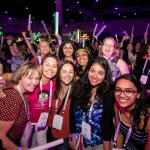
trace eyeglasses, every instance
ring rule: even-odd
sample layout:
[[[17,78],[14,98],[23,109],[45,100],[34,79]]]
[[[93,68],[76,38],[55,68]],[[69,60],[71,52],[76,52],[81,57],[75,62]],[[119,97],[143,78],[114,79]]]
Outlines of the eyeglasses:
[[[111,49],[114,48],[114,45],[102,44],[106,47],[108,47],[108,45]]]
[[[114,95],[116,96],[120,96],[122,92],[123,92],[126,97],[132,97],[134,93],[135,93],[139,90],[128,89],[128,88],[123,91],[119,88],[116,88],[114,91]]]

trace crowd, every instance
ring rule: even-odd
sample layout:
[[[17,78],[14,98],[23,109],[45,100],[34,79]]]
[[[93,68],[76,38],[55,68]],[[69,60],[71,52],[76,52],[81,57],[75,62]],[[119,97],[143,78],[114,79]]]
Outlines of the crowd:
[[[0,89],[0,139],[2,142],[2,146],[0,149],[7,150],[26,150],[30,148],[42,145],[63,138],[64,143],[55,147],[55,150],[108,150],[112,149],[141,150],[150,150],[150,74],[150,44],[147,39],[147,35],[144,35],[145,41],[144,46],[140,42],[134,43],[134,36],[132,33],[130,39],[125,35],[119,43],[117,38],[107,37],[101,42],[97,41],[94,36],[92,42],[86,41],[83,48],[82,43],[75,40],[76,39],[63,41],[59,34],[55,36],[56,42],[49,42],[49,39],[38,42],[33,39],[34,38],[30,27],[30,42],[27,37],[26,32],[22,32],[24,41],[19,42],[13,36],[5,37],[0,47],[0,76],[3,77],[3,88]]]

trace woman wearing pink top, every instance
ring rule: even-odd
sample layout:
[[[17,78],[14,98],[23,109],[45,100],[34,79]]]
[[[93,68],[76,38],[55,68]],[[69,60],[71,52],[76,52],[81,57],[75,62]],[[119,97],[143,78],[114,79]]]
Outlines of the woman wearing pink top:
[[[45,144],[47,143],[46,138],[46,126],[45,126],[44,127],[44,122],[40,122],[39,118],[44,114],[48,119],[48,116],[46,116],[48,113],[50,109],[51,105],[51,100],[54,96],[55,85],[55,81],[54,77],[56,76],[58,64],[58,60],[57,56],[50,54],[48,54],[43,57],[42,62],[40,66],[42,71],[42,77],[39,86],[37,86],[37,87],[33,93],[27,93],[29,103],[29,107],[31,124],[30,126],[25,126],[20,139],[21,146],[28,147],[33,147]],[[11,75],[6,73],[2,75],[2,76],[5,81],[9,80],[9,79]],[[45,124],[46,125],[47,120],[45,120]]]
[[[61,62],[65,60],[68,60],[73,62],[73,64],[76,64],[75,59],[75,53],[79,48],[78,44],[72,41],[67,41],[63,42],[60,46],[59,51],[58,57],[59,55],[59,59]]]

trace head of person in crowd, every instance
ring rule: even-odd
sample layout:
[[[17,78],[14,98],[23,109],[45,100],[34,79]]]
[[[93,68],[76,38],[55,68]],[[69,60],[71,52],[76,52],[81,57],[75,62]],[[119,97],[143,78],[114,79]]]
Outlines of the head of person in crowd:
[[[26,44],[22,42],[21,45],[22,52],[26,52],[27,50],[27,45]]]
[[[35,64],[28,61],[29,62],[25,62],[20,65],[19,66],[14,73],[13,73],[10,81],[14,84],[19,86],[21,90],[22,94],[28,92],[33,92],[38,85],[42,74],[40,67]]]
[[[133,50],[134,48],[132,43],[129,43],[127,46],[128,53],[133,53]]]
[[[148,96],[144,87],[140,81],[133,75],[129,74],[125,74],[116,79],[116,80],[114,84],[114,92],[115,98],[118,103],[120,107],[125,108],[123,109],[128,110],[133,117],[133,127],[136,127],[136,129],[139,129],[141,121],[141,116],[145,116],[144,121],[146,124],[147,116],[148,112],[147,109],[150,105],[150,100],[149,102]]]
[[[58,59],[56,55],[52,54],[48,54],[43,57],[43,58],[40,66],[42,71],[42,78],[43,80],[52,79],[56,76],[58,67]]]
[[[59,98],[59,94],[61,90],[62,92],[62,88],[64,90],[71,85],[73,88],[73,86],[75,82],[75,69],[74,65],[71,61],[65,60],[59,64],[58,71],[56,77],[56,87],[54,95],[55,99],[58,99]],[[71,98],[72,92],[72,87],[71,89],[69,98]]]
[[[48,54],[52,54],[52,52],[48,41],[40,41],[39,46],[39,51],[37,53],[38,57],[40,54],[43,59],[44,55]]]
[[[118,47],[117,46],[114,52],[114,55],[118,57],[120,57],[120,48]]]
[[[141,43],[139,42],[137,42],[135,46],[135,53],[138,53],[140,51],[141,47]]]
[[[122,57],[123,59],[127,64],[128,60],[128,52],[126,48],[125,47],[121,47],[120,50],[122,50]]]
[[[107,59],[112,56],[116,47],[116,40],[115,42],[114,38],[110,37],[108,37],[104,39],[102,43],[102,47],[101,47],[103,55],[104,58]]]
[[[102,58],[97,58],[90,61],[85,74],[80,78],[75,83],[72,95],[72,100],[76,101],[75,102],[75,108],[76,108],[80,107],[83,111],[87,111],[87,107],[90,99],[92,95],[91,91],[94,89],[95,91],[96,89],[96,93],[95,97],[99,100],[103,98],[108,91],[110,91],[110,88],[112,84],[112,75],[111,70],[109,66],[108,61],[104,58],[100,57]]]
[[[65,41],[60,45],[59,50],[59,55],[58,53],[59,58],[61,61],[64,60],[68,60],[72,61],[75,60],[75,52],[80,48],[76,45],[78,44],[75,44],[75,42],[68,40],[70,41]]]
[[[76,70],[77,68],[76,72],[79,77],[83,76],[84,73],[88,64],[88,63],[91,59],[90,51],[86,49],[82,48],[78,50],[77,50],[75,54],[76,58]]]
[[[58,56],[59,50],[59,44],[57,42],[53,42],[54,46],[54,51],[56,56]]]

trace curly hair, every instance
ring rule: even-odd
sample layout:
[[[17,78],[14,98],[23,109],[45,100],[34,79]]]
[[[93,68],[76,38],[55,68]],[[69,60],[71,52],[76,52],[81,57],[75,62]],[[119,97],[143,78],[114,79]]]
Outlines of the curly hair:
[[[113,89],[115,88],[116,84],[120,79],[124,79],[129,81],[132,82],[137,89],[137,92],[141,94],[139,98],[136,98],[135,103],[135,107],[131,112],[131,113],[133,116],[133,127],[139,129],[140,129],[141,115],[144,115],[145,119],[144,120],[144,126],[143,128],[147,127],[146,126],[146,121],[148,117],[148,113],[149,113],[147,109],[149,106],[150,108],[150,100],[148,96],[145,88],[140,81],[140,80],[137,79],[134,75],[128,74],[123,74],[125,75],[121,75],[119,78],[118,77],[114,83],[114,85]]]
[[[60,60],[63,59],[64,61],[65,57],[65,56],[63,52],[63,48],[66,43],[71,43],[72,47],[73,45],[73,51],[74,49],[73,53],[72,58],[73,56],[73,60],[75,60],[75,53],[79,48],[79,46],[74,42],[70,40],[66,41],[65,41],[60,45],[59,50],[59,54],[58,55]]]
[[[107,60],[103,58],[98,58],[90,61],[86,71],[85,75],[81,77],[81,78],[77,80],[74,86],[72,94],[72,101],[74,101],[74,109],[78,109],[79,108],[83,110],[85,112],[87,111],[87,107],[90,99],[92,95],[91,92],[91,91],[93,87],[90,82],[88,77],[88,73],[92,65],[95,65],[93,64],[97,63],[104,68],[105,72],[105,77],[103,81],[98,86],[95,97],[97,100],[98,98],[100,103],[100,99],[104,100],[103,99],[106,94],[110,92],[110,88],[111,88],[113,82],[112,81],[112,77],[111,70],[110,68]]]

